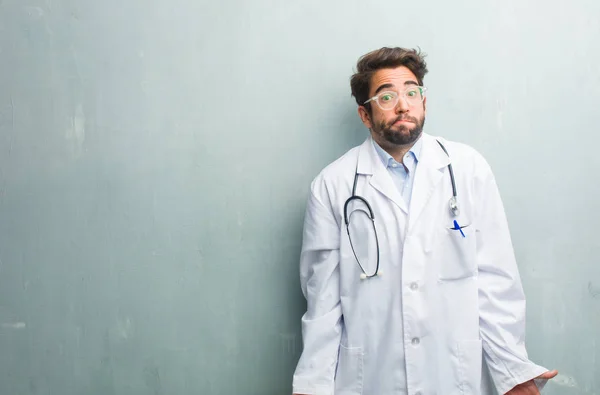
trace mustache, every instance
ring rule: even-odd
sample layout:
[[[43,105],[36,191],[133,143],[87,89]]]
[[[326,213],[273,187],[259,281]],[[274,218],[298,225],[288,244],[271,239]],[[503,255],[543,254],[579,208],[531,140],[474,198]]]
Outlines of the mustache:
[[[407,116],[403,116],[401,115],[399,116],[391,122],[390,121],[390,125],[392,125],[399,121],[408,121],[413,123],[417,125],[419,124],[418,119],[413,117]]]

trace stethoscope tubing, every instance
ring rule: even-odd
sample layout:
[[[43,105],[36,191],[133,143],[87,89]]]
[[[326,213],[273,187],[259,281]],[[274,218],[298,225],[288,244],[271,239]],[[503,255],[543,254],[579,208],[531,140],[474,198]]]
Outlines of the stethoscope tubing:
[[[379,268],[379,256],[380,258],[379,242],[374,222],[375,218],[373,210],[371,206],[366,199],[360,196],[356,195],[357,182],[358,178],[358,159],[357,162],[353,184],[352,195],[346,201],[344,205],[344,219],[351,247],[356,260],[362,272],[361,277],[363,279],[370,278],[381,275]],[[373,227],[375,231],[375,235],[377,250],[377,258],[376,269],[373,275],[368,275],[359,260],[357,256],[351,241],[349,229],[349,219],[347,210],[349,203],[354,200],[359,200],[365,204],[368,210],[369,219],[373,222]],[[452,192],[452,196],[449,202],[450,209],[454,217],[459,215],[456,184],[452,166],[452,162],[448,164],[449,175],[451,180]],[[450,156],[446,148],[438,139],[437,142],[448,157]]]

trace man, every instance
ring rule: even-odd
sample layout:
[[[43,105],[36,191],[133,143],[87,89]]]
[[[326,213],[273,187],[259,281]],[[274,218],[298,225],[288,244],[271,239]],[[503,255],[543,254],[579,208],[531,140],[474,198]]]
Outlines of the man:
[[[293,390],[295,394],[326,395],[384,395],[401,394],[416,395],[493,394],[492,384],[483,379],[482,369],[487,367],[497,393],[515,395],[539,394],[539,388],[556,374],[529,361],[525,347],[525,300],[503,207],[492,171],[483,157],[471,147],[422,133],[427,108],[423,79],[428,70],[423,56],[418,51],[399,48],[381,48],[360,58],[351,86],[361,120],[370,131],[368,139],[325,168],[312,183],[306,212],[300,267],[302,289],[307,301],[307,310],[302,319],[304,349],[294,375]]]

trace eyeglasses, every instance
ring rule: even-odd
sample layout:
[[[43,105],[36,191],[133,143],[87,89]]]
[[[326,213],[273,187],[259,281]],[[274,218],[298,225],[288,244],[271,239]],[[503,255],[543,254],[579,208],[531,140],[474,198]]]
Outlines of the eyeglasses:
[[[383,110],[390,110],[396,107],[401,96],[404,99],[408,106],[413,106],[419,103],[423,102],[427,88],[422,86],[412,85],[400,93],[393,91],[384,91],[364,102],[366,104],[373,101]]]

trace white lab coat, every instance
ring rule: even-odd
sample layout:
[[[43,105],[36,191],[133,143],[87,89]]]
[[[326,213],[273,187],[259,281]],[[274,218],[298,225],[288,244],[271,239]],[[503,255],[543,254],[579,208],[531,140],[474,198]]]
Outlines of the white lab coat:
[[[448,204],[452,191],[448,167],[450,160],[431,135],[424,134],[408,215],[402,212],[402,198],[375,150],[369,137],[361,146],[353,148],[322,171],[312,183],[306,212],[300,268],[302,290],[307,300],[307,310],[302,319],[303,350],[293,378],[293,393],[320,395],[385,395],[402,394],[417,395],[494,394],[493,386],[502,395],[519,383],[529,380],[548,370],[529,361],[525,346],[525,299],[514,255],[504,210],[492,171],[483,157],[470,147],[438,138],[447,148],[452,162],[461,212],[456,218],[451,215]],[[361,280],[361,272],[350,246],[343,216],[344,203],[351,195],[356,168],[358,172],[357,194],[367,199],[373,209],[380,248],[380,268],[382,276]],[[374,257],[372,237],[356,235],[371,247],[363,256]],[[482,371],[487,365],[494,385],[482,379]],[[452,229],[454,218],[463,228],[464,236]],[[366,266],[367,271],[374,271],[372,259]]]

